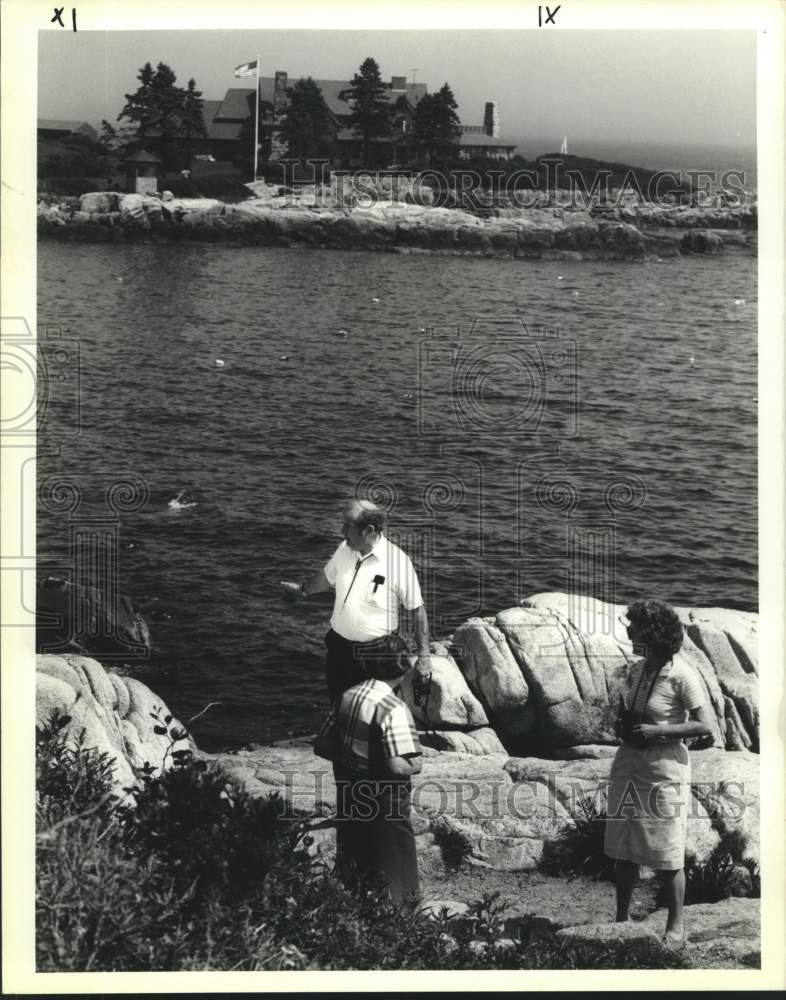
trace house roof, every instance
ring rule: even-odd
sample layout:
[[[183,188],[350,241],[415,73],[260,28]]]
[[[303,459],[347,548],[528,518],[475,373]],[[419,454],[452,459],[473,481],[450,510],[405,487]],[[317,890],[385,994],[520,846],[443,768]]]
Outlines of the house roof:
[[[246,114],[239,120],[231,120],[223,121],[215,118],[224,101],[212,100],[203,100],[203,107],[202,111],[207,137],[213,140],[236,140],[240,138],[244,118],[248,118],[252,112],[249,103]],[[253,95],[253,91],[249,91],[249,96]]]
[[[221,104],[221,100],[209,99],[205,99],[202,103],[202,114],[206,127],[213,119]]]
[[[206,127],[207,137],[212,140],[240,140],[243,127],[243,121],[230,121],[224,122],[213,120],[215,121],[205,123]]]
[[[463,147],[491,147],[512,149],[516,149],[516,144],[500,138],[496,138],[488,135],[471,133],[471,134],[462,133],[459,139],[459,145]]]
[[[79,131],[86,128],[95,134],[96,130],[88,122],[84,121],[71,120],[43,119],[37,119],[37,129],[41,130],[62,131],[72,133]]]
[[[143,149],[136,153],[125,158],[123,162],[126,163],[161,163],[160,158]]]
[[[252,115],[251,102],[254,92],[253,88],[229,88],[226,93],[223,100],[219,101],[219,106],[215,114],[214,120],[218,122],[223,119],[232,120],[242,120]],[[264,88],[260,87],[261,99],[265,101]]]
[[[215,116],[216,122],[225,119],[246,119],[251,113],[251,102],[254,92],[253,88],[232,88],[228,89]],[[350,87],[352,81],[326,80],[319,79],[314,81],[319,86],[326,106],[335,116],[345,116],[351,113],[351,107],[348,101],[342,99],[340,95]],[[401,96],[405,96],[413,107],[427,92],[427,85],[423,83],[407,83],[405,90],[387,90],[386,95],[392,104]],[[275,78],[260,77],[260,101],[273,105]],[[293,85],[298,78],[289,78],[287,82],[288,87]]]

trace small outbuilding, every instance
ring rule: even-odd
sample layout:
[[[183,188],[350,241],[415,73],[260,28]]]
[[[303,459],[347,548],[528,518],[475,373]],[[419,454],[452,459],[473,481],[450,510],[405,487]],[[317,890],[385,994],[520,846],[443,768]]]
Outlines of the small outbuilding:
[[[156,156],[144,150],[142,150],[124,159],[123,163],[126,173],[126,190],[130,193],[152,194],[158,191],[158,179],[162,161]]]

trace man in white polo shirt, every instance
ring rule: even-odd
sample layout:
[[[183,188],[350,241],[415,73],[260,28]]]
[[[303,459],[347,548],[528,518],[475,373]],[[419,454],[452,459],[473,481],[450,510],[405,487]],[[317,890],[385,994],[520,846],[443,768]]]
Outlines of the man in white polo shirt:
[[[398,633],[400,605],[413,614],[413,625],[418,653],[417,668],[422,675],[430,674],[428,621],[417,576],[409,556],[385,537],[386,513],[368,500],[351,500],[345,505],[342,529],[344,539],[326,565],[304,584],[281,581],[286,591],[296,598],[335,588],[334,608],[325,642],[327,647],[326,675],[331,702],[335,702],[347,688],[368,679],[362,662],[369,657],[401,657],[406,651],[406,644]]]

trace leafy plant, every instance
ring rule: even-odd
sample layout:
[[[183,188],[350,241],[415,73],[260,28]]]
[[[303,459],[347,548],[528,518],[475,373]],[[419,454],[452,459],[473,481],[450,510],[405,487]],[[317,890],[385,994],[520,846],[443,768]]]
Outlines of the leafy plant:
[[[577,807],[573,812],[574,826],[564,831],[556,841],[547,847],[541,869],[550,874],[574,877],[582,875],[600,880],[615,881],[615,862],[604,853],[605,821],[605,801],[597,794],[583,796],[578,802]]]
[[[354,868],[338,876],[308,854],[310,842],[304,822],[290,819],[280,798],[255,799],[231,783],[223,770],[187,756],[161,775],[151,766],[142,774],[132,807],[111,796],[104,802],[111,772],[104,757],[62,736],[67,719],[54,719],[38,738],[40,831],[37,840],[36,952],[39,971],[100,971],[329,969],[634,968],[670,967],[682,961],[627,945],[624,951],[571,946],[535,926],[518,941],[505,940],[504,902],[494,893],[478,901],[457,921],[445,913],[429,920],[415,913],[416,900],[398,904]],[[161,714],[160,724],[170,736],[174,722]]]
[[[133,792],[134,806],[125,810],[123,820],[126,844],[139,858],[154,856],[165,863],[181,888],[194,883],[202,893],[210,889],[241,899],[260,885],[269,870],[285,857],[302,878],[302,867],[310,863],[302,842],[304,834],[303,822],[286,819],[284,801],[279,797],[255,798],[231,782],[222,768],[189,759],[157,776],[150,773],[143,774],[141,787]]]
[[[758,863],[749,858],[744,858],[747,842],[745,834],[739,829],[725,832],[707,860],[700,863],[694,858],[687,858],[685,868],[686,886],[685,903],[717,902],[735,896],[760,897],[760,875]]]
[[[76,736],[67,732],[66,727],[71,721],[70,717],[55,710],[46,723],[36,731],[36,791],[39,813],[39,828],[44,829],[64,818],[107,803],[111,797],[115,762],[110,755],[85,746],[86,733],[83,728]]]

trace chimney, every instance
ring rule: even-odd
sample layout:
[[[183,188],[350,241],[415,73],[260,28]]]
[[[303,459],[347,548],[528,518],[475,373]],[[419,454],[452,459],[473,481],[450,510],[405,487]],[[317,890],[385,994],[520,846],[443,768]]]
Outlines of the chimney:
[[[287,72],[283,71],[276,71],[274,79],[273,109],[276,114],[283,112],[287,104],[287,83],[288,79]]]
[[[485,134],[491,137],[500,138],[500,120],[498,108],[496,102],[488,102],[485,104],[484,121],[483,125]]]
[[[406,76],[392,76],[391,83],[391,90],[395,91],[399,91],[403,92],[406,91]]]

